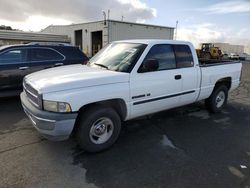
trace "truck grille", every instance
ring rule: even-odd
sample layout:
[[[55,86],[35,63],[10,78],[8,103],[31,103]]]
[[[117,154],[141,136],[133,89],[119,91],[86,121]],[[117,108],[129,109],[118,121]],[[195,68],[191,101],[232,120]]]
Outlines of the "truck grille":
[[[34,89],[30,84],[26,83],[26,81],[23,82],[23,86],[24,92],[25,92],[27,96],[29,101],[35,106],[39,108],[40,108],[40,96],[37,90]]]

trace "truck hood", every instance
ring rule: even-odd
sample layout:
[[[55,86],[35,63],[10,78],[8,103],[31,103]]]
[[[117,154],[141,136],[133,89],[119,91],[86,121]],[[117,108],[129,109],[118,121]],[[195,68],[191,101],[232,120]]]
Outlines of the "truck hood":
[[[85,65],[67,65],[69,66],[64,66],[40,71],[35,73],[30,74],[25,77],[25,81],[31,85],[35,89],[39,91],[39,93],[46,93],[59,91],[73,89],[88,87],[107,84],[112,84],[125,82],[129,82],[129,73],[125,73],[106,70],[106,69],[90,67]]]

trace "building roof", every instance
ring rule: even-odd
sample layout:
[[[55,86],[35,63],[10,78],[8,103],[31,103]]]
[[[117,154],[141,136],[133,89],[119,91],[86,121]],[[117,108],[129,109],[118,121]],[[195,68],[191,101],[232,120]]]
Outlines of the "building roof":
[[[33,32],[14,31],[5,30],[0,30],[0,39],[16,40],[29,41],[38,41],[55,42],[66,42],[66,43],[70,42],[70,39],[65,35],[45,34]]]
[[[128,24],[139,25],[143,26],[156,27],[165,28],[172,29],[176,29],[173,27],[166,26],[156,25],[150,24],[140,23],[132,22],[122,21],[114,20],[110,20],[108,21],[119,23]]]
[[[175,27],[164,26],[156,25],[148,24],[140,23],[132,22],[122,21],[109,19],[108,21],[107,19],[107,22],[111,22],[125,24],[139,25],[144,26],[153,27],[164,28],[171,29],[175,29]],[[74,26],[79,25],[92,24],[102,22],[104,22],[104,20],[98,20],[100,21],[96,21],[81,23],[66,25],[51,25],[43,29],[42,31],[49,27],[63,27]]]

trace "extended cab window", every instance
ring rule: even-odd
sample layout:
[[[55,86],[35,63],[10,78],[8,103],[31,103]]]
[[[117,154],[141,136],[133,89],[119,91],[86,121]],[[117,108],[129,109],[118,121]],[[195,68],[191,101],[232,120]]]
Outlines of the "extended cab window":
[[[194,63],[193,62],[193,58],[192,53],[189,46],[187,45],[175,45],[173,46],[174,48],[176,58],[177,68],[193,67]]]
[[[48,61],[63,60],[64,58],[63,56],[54,50],[50,49],[42,48],[31,48],[33,49],[29,49],[29,60],[32,61]]]
[[[143,62],[138,72],[146,72],[148,71],[144,70],[144,63],[149,60],[157,60],[159,65],[157,71],[164,70],[172,69],[176,68],[176,64],[174,51],[172,47],[172,45],[164,44],[158,44],[160,45],[155,45],[151,48]]]
[[[13,64],[17,63],[24,62],[26,58],[26,50],[24,49],[14,49],[12,50],[11,50],[4,52],[0,54],[0,64]]]

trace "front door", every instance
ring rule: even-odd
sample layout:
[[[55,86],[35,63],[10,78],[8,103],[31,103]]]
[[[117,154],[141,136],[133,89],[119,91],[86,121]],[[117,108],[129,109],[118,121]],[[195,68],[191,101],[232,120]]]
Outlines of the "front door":
[[[22,81],[24,76],[28,73],[29,69],[29,62],[28,64],[26,60],[27,54],[27,50],[25,49],[12,49],[1,53],[0,56],[0,90],[1,92],[10,91],[21,90],[22,88]]]
[[[131,98],[131,118],[141,116],[145,114],[152,113],[163,110],[171,108],[179,105],[180,101],[180,94],[182,90],[182,78],[180,73],[180,69],[177,69],[176,64],[175,56],[173,46],[168,44],[159,44],[152,47],[145,58],[137,73],[131,76],[130,84]],[[152,59],[157,60],[159,64],[158,69],[150,72],[142,72],[143,66],[148,59]]]

